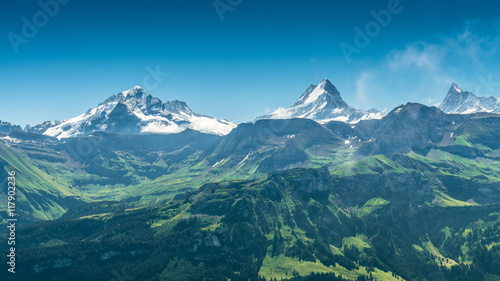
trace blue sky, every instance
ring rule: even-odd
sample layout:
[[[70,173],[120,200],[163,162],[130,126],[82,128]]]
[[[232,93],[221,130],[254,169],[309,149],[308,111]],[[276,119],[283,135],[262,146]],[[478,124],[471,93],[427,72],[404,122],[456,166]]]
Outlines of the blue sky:
[[[177,99],[185,101],[195,112],[243,123],[276,108],[290,106],[309,85],[327,77],[335,84],[348,104],[357,108],[387,110],[410,101],[433,105],[442,101],[453,80],[464,89],[486,96],[500,96],[500,74],[498,64],[500,60],[500,20],[498,13],[500,2],[487,0],[473,3],[468,1],[374,0],[359,1],[353,0],[268,1],[254,0],[112,1],[40,0],[48,4],[50,16],[36,0],[17,1],[9,0],[0,2],[1,20],[0,33],[0,80],[2,88],[2,106],[0,120],[22,125],[40,123],[47,120],[58,120],[79,115],[114,94],[138,85],[164,101]],[[368,44],[356,44],[356,27],[368,34]],[[347,58],[341,47],[347,44],[357,49]],[[156,80],[150,72],[161,72]],[[374,13],[382,15],[378,24]],[[35,30],[27,28],[33,23]]]

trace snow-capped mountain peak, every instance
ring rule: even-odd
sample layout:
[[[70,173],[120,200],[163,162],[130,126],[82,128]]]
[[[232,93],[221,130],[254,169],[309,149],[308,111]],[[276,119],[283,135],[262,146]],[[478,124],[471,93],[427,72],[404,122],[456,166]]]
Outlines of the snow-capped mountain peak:
[[[237,125],[231,122],[197,114],[190,109],[185,102],[176,100],[163,103],[160,99],[153,97],[140,87],[136,86],[130,89],[111,96],[99,105],[76,117],[54,122],[46,122],[30,128],[30,132],[38,133],[59,138],[67,138],[85,135],[100,131],[126,134],[159,133],[169,134],[176,133],[189,129],[211,134],[224,135],[229,133]]]
[[[125,91],[121,93],[128,94],[132,94],[132,93],[134,94],[138,92],[145,92],[145,91],[142,87],[138,86],[134,86],[134,87],[126,91]]]
[[[451,93],[453,92],[462,93],[462,89],[455,83],[452,83],[452,84],[449,91]]]
[[[467,91],[462,90],[457,84],[453,83],[450,88],[443,102],[439,108],[444,112],[450,114],[468,114],[480,112],[500,113],[500,98],[490,97],[478,97],[472,93]]]
[[[128,90],[122,92],[117,95],[125,98],[132,97],[133,97],[138,94],[144,94],[145,92],[146,91],[139,86],[134,86],[134,87]]]
[[[329,100],[342,100],[338,91],[334,85],[327,79],[323,79],[320,84],[316,86],[312,84],[306,91],[296,102],[294,106],[304,105],[316,102],[322,98]]]
[[[386,114],[376,111],[372,111],[368,112],[352,108],[345,103],[336,87],[331,82],[329,79],[324,79],[317,85],[311,85],[290,108],[280,108],[268,115],[259,117],[256,119],[276,119],[299,118],[309,118],[320,122],[339,121],[355,123],[361,120],[370,119],[381,119]]]

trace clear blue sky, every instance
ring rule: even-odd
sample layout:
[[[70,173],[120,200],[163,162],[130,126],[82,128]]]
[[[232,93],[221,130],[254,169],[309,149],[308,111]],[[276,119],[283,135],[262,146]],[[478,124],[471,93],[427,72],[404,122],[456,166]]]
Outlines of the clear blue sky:
[[[216,3],[233,4],[230,11],[218,13],[213,0],[133,1],[59,0],[58,10],[45,18],[43,8],[34,0],[15,1],[7,0],[0,3],[0,79],[2,90],[0,120],[22,125],[40,123],[47,120],[58,120],[78,115],[95,106],[111,95],[138,85],[164,101],[177,99],[185,101],[196,112],[238,122],[250,121],[269,110],[290,106],[310,84],[329,78],[337,87],[346,101],[356,108],[387,110],[409,101],[436,104],[443,99],[453,80],[464,89],[484,95],[500,96],[499,46],[500,22],[498,1],[443,1],[401,0],[387,24],[371,31],[373,37],[347,60],[339,46],[343,42],[355,47],[355,27],[365,29],[374,18],[371,12],[385,10],[397,0],[327,0],[292,1],[222,0]],[[156,84],[148,77],[148,70],[158,67],[169,75]],[[35,32],[24,27],[23,17],[40,25]]]

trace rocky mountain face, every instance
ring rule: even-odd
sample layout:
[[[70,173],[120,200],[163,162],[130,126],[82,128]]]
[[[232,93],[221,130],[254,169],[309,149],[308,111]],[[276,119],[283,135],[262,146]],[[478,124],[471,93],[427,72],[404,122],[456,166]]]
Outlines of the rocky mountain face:
[[[13,131],[22,131],[22,130],[21,126],[15,125],[12,124],[4,121],[0,121],[0,133],[6,134],[10,134]]]
[[[190,129],[205,133],[220,135],[224,135],[230,132],[237,125],[231,122],[194,113],[184,102],[178,100],[163,102],[147,93],[141,87],[135,87],[131,89],[112,96],[95,108],[89,110],[85,113],[76,117],[54,122],[48,121],[33,127],[26,127],[27,132],[42,134],[59,138],[68,138],[91,134],[99,131],[104,132],[126,134],[146,134],[150,133],[169,134],[178,133]]]
[[[450,88],[443,102],[439,107],[443,112],[451,114],[467,114],[481,112],[500,113],[500,98],[490,97],[478,97],[472,93],[467,91],[463,90],[454,83],[453,83]]]
[[[280,108],[268,115],[259,117],[256,119],[278,119],[301,118],[306,118],[321,122],[338,121],[353,123],[359,122],[360,120],[381,119],[385,114],[374,109],[369,111],[365,111],[353,108],[346,104],[336,87],[327,79],[323,79],[319,85],[311,85],[299,99],[288,109]]]
[[[214,170],[236,170],[238,174],[245,170],[254,173],[266,173],[277,170],[281,170],[287,167],[304,166],[311,162],[308,150],[312,148],[321,150],[341,145],[344,140],[320,124],[310,119],[265,119],[253,123],[241,124],[229,134],[225,136],[209,150],[205,151],[202,155],[206,161],[212,165]]]
[[[425,154],[431,147],[449,145],[453,143],[455,137],[459,135],[460,130],[467,121],[470,121],[472,115],[466,115],[446,114],[434,107],[429,107],[415,103],[409,103],[395,108],[387,116],[380,120],[373,126],[366,126],[369,124],[360,124],[359,128],[352,130],[361,130],[361,134],[365,139],[370,138],[368,142],[363,143],[357,153],[361,155],[368,155],[402,153],[406,153],[410,151]]]
[[[88,272],[86,279],[111,281],[120,268],[132,268],[129,274],[139,280],[257,280],[345,280],[341,275],[353,280],[498,280],[500,273],[500,247],[497,242],[500,232],[500,115],[491,113],[447,114],[436,108],[413,103],[397,107],[381,119],[362,120],[354,124],[337,121],[319,123],[308,118],[268,119],[239,125],[227,135],[219,136],[187,129],[177,134],[118,134],[103,132],[62,140],[28,133],[11,132],[8,138],[0,138],[0,163],[19,169],[16,187],[20,195],[16,205],[22,216],[19,227],[19,241],[24,241],[16,253],[26,266],[21,266],[14,280],[79,280],[81,272]],[[164,110],[164,103],[123,98],[125,114],[131,108],[138,108],[143,114],[153,115]],[[172,106],[168,112],[185,112],[185,108]],[[108,121],[118,117],[102,109]],[[123,97],[112,97],[106,104],[121,101]],[[0,219],[5,225],[7,212],[2,210]]]

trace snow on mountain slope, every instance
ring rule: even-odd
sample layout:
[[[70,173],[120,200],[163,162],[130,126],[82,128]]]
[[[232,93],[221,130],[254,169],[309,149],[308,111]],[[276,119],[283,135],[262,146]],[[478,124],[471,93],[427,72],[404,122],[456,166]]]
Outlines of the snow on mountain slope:
[[[26,131],[60,138],[67,138],[85,135],[98,131],[103,131],[112,133],[131,134],[152,133],[173,134],[189,129],[211,134],[224,135],[229,133],[237,125],[231,122],[197,114],[192,111],[184,102],[175,100],[163,103],[157,98],[153,97],[137,86],[131,89],[112,96],[96,107],[76,117],[54,122],[48,121],[34,127],[28,127]]]
[[[323,79],[319,85],[311,85],[300,98],[296,101],[292,107],[286,109],[280,108],[268,115],[258,117],[257,119],[277,119],[300,118],[306,118],[315,120],[319,122],[340,121],[352,123],[356,123],[361,120],[376,119],[381,119],[385,114],[374,109],[367,111],[359,110],[351,107],[345,103],[336,87],[327,79]]]
[[[443,102],[439,108],[444,112],[450,114],[467,114],[481,112],[500,113],[500,98],[490,97],[478,97],[470,92],[464,91],[460,88],[453,82]]]

